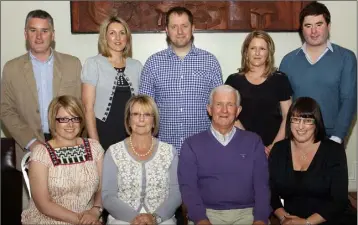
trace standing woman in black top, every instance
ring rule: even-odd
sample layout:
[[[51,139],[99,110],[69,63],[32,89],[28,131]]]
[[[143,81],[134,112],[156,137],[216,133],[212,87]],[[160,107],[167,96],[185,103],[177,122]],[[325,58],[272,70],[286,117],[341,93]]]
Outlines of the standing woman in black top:
[[[331,140],[326,137],[324,125],[320,109],[316,101],[308,97],[301,97],[294,102],[289,110],[286,125],[287,139],[277,142],[273,147],[269,157],[270,188],[271,190],[271,204],[274,214],[280,219],[280,223],[284,225],[290,224],[297,225],[307,224],[344,225],[353,225],[357,224],[357,212],[351,205],[348,199],[348,173],[346,155],[343,146]],[[280,199],[284,200],[283,206]]]
[[[241,95],[242,99],[242,110],[235,125],[240,128],[255,132],[260,135],[266,148],[265,151],[268,154],[273,144],[278,141],[283,139],[285,135],[285,123],[287,112],[292,102],[291,98],[292,94],[292,90],[290,84],[286,75],[278,71],[274,64],[274,57],[275,47],[272,38],[264,31],[257,30],[248,34],[242,46],[242,52],[241,67],[238,73],[233,74],[228,77],[225,83],[237,89]]]

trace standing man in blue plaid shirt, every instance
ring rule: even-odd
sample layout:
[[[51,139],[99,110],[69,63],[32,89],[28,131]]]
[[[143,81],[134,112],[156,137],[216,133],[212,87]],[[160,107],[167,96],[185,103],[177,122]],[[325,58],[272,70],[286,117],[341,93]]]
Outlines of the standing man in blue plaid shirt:
[[[221,68],[218,61],[214,55],[204,50],[195,47],[193,43],[194,38],[193,36],[194,26],[192,13],[187,9],[183,7],[173,7],[167,12],[166,19],[166,28],[168,48],[152,55],[146,62],[142,71],[139,93],[148,95],[153,97],[158,106],[160,114],[159,140],[173,144],[179,153],[182,143],[187,137],[208,129],[210,126],[210,119],[206,111],[206,106],[208,102],[210,91],[223,83],[222,78]]]

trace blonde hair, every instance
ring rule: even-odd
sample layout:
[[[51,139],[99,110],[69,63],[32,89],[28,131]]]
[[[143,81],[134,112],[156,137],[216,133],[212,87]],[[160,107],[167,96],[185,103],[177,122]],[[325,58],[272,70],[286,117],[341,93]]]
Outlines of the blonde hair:
[[[121,18],[115,16],[111,16],[102,22],[100,26],[99,36],[98,43],[98,49],[99,53],[103,55],[105,57],[110,57],[112,56],[109,50],[109,49],[107,41],[107,33],[109,25],[113,23],[118,23],[122,24],[125,30],[127,38],[127,43],[124,49],[123,50],[123,57],[126,58],[131,56],[132,55],[131,48],[132,40],[131,36],[131,32],[127,23]]]
[[[153,99],[149,96],[140,94],[141,95],[132,96],[127,102],[125,108],[125,127],[127,134],[131,135],[132,134],[132,130],[130,126],[130,118],[131,110],[134,104],[138,103],[139,105],[145,109],[149,110],[153,115],[153,124],[152,135],[155,136],[158,134],[159,128],[159,114],[157,106]]]
[[[266,60],[265,65],[266,68],[263,75],[261,76],[266,77],[267,77],[273,74],[272,73],[278,69],[275,66],[274,61],[275,45],[272,39],[269,34],[264,31],[260,30],[255,30],[248,34],[244,41],[242,45],[241,52],[242,57],[241,62],[241,68],[239,68],[239,74],[245,75],[244,74],[250,71],[250,63],[248,57],[248,49],[251,42],[254,38],[258,38],[262,39],[267,43],[268,51],[268,56]]]
[[[77,136],[81,136],[81,134],[85,126],[85,122],[84,113],[83,107],[80,101],[75,97],[67,95],[63,95],[57,97],[52,100],[49,106],[48,111],[48,116],[49,128],[52,135],[54,138],[56,135],[56,119],[59,109],[63,107],[68,113],[74,116],[80,117],[81,118],[80,127],[80,131],[77,135]]]

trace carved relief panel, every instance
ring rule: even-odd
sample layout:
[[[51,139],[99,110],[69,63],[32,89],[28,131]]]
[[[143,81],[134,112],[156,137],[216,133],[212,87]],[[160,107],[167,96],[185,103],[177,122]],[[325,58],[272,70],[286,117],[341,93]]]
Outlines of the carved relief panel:
[[[178,0],[174,1],[71,1],[71,25],[72,33],[98,33],[100,23],[110,15],[116,15],[126,20],[133,32],[160,32],[165,30],[165,16],[167,11],[174,6],[183,6],[189,9],[193,13],[196,30],[221,32],[230,31],[249,31],[255,29],[260,29],[268,31],[296,31],[298,28],[298,16],[301,9],[310,2],[302,1],[274,1],[270,2],[264,1],[191,1]]]

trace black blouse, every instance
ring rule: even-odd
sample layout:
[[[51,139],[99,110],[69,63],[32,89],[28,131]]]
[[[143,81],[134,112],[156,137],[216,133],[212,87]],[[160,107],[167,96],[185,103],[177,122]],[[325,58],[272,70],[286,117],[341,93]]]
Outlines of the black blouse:
[[[280,71],[276,71],[262,83],[258,85],[255,85],[249,82],[244,75],[237,74],[233,74],[228,77],[225,84],[229,85],[238,90],[241,96],[241,102],[242,110],[239,115],[238,118],[245,128],[247,130],[257,133],[262,139],[265,146],[271,145],[278,132],[282,121],[280,102],[283,101],[289,100],[292,95],[292,89],[286,75]]]
[[[286,139],[276,143],[272,149],[269,158],[270,186],[271,190],[271,205],[274,211],[282,206],[280,198],[284,199],[284,207],[287,212],[302,218],[307,218],[316,212],[328,221],[325,224],[340,224],[344,213],[350,204],[348,197],[348,171],[345,151],[342,145],[336,143],[328,139],[321,142],[315,155],[311,163],[306,171],[294,171],[293,166],[290,141]]]

